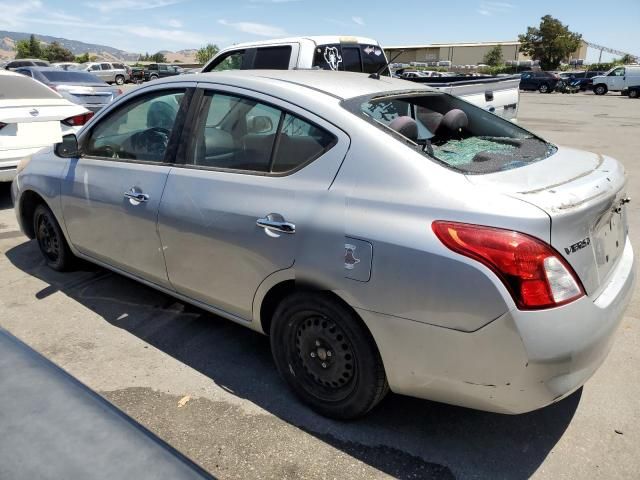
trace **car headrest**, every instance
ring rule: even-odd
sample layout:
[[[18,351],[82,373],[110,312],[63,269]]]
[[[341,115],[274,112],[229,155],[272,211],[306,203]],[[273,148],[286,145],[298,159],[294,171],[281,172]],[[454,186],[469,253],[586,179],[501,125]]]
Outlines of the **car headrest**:
[[[156,101],[151,104],[148,110],[147,117],[147,128],[157,127],[164,128],[170,131],[172,127],[177,114],[177,110],[166,102],[162,101]]]
[[[459,132],[460,130],[468,127],[469,123],[468,117],[465,112],[459,109],[452,109],[445,114],[440,123],[439,128],[445,128],[452,132]]]
[[[418,128],[417,124],[415,120],[408,116],[399,116],[392,121],[388,127],[396,131],[402,135],[415,142],[417,142],[418,136]]]

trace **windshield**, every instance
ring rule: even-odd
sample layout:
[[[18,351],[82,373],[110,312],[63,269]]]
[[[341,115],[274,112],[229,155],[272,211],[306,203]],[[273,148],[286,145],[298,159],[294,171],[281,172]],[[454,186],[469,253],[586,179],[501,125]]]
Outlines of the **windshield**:
[[[63,70],[59,71],[40,71],[51,83],[87,83],[105,85],[106,83],[94,75],[80,71],[68,71]]]
[[[376,96],[357,97],[342,103],[346,109],[377,126],[390,135],[408,144],[424,155],[461,172],[475,174],[491,173],[520,167],[546,158],[556,151],[556,147],[512,123],[456,97],[440,92],[415,92]]]

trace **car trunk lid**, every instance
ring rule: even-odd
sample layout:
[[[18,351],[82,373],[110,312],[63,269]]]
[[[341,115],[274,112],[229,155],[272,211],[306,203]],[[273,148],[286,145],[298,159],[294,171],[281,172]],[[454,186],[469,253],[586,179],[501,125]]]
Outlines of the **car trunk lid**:
[[[519,169],[467,177],[472,183],[490,188],[538,207],[549,215],[551,222],[549,238],[545,239],[560,253],[573,268],[580,279],[588,295],[597,295],[608,279],[612,271],[617,264],[625,246],[627,235],[627,217],[625,205],[628,201],[626,194],[626,178],[623,166],[610,157],[561,147],[556,153],[548,158]]]
[[[46,146],[62,141],[62,131],[60,121],[87,111],[83,107],[71,104],[66,99],[52,99],[22,100],[0,101],[0,123],[5,125],[0,129],[0,150],[10,150]]]

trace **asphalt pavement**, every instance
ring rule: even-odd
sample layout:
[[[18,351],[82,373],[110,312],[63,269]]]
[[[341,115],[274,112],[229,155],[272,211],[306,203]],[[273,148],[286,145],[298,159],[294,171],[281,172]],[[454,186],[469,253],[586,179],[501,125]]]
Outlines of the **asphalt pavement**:
[[[636,293],[618,332],[616,342],[606,362],[582,390],[554,405],[522,416],[504,416],[392,395],[364,420],[342,423],[328,420],[309,411],[294,398],[276,372],[270,355],[268,339],[120,276],[89,265],[74,273],[60,274],[44,266],[35,244],[20,234],[11,205],[8,185],[0,185],[0,325],[92,388],[218,478],[359,479],[382,478],[537,478],[542,479],[607,478],[638,478],[640,474],[640,298]],[[612,155],[623,162],[629,174],[630,232],[633,244],[640,249],[640,101],[616,95],[597,96],[523,93],[519,116],[520,124],[559,144]],[[7,439],[0,423],[0,447]]]

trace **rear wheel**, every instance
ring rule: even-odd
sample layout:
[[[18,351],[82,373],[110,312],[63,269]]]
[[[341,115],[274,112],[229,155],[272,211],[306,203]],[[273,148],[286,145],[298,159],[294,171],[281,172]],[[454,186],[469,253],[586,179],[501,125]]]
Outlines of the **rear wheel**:
[[[149,78],[149,80],[152,80],[150,81],[158,79],[158,76],[156,75],[151,75]]]
[[[628,94],[629,98],[638,98],[640,92],[639,91],[639,90],[634,89],[630,89]]]
[[[538,89],[540,93],[549,93],[550,87],[549,89],[549,85],[545,83],[546,84],[541,84]]]
[[[125,83],[125,79],[124,76],[120,75],[118,75],[117,77],[116,75],[115,81],[117,85],[122,85]]]
[[[608,89],[606,85],[602,84],[597,84],[599,85],[594,86],[593,90],[596,95],[604,95],[607,93]]]
[[[272,353],[279,372],[296,394],[313,409],[325,416],[338,419],[353,419],[364,415],[377,405],[387,393],[388,386],[381,358],[371,335],[354,313],[337,301],[327,295],[319,293],[296,293],[282,301],[275,312],[270,333]]]
[[[36,207],[33,217],[33,223],[35,235],[40,251],[49,267],[58,271],[65,271],[71,269],[75,258],[71,252],[59,225],[55,217],[49,208],[42,204]]]

